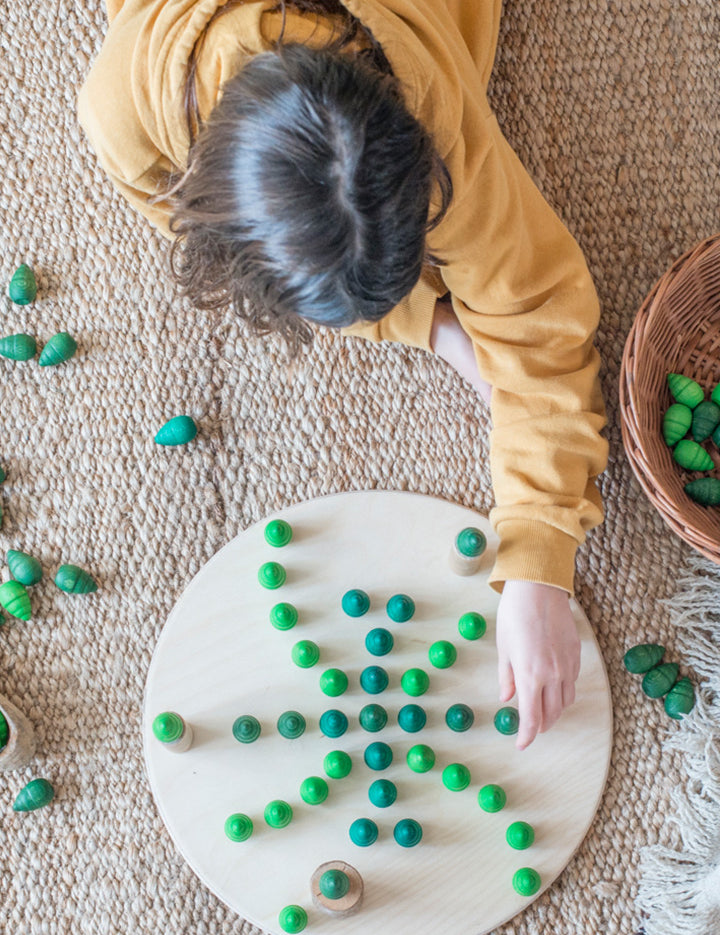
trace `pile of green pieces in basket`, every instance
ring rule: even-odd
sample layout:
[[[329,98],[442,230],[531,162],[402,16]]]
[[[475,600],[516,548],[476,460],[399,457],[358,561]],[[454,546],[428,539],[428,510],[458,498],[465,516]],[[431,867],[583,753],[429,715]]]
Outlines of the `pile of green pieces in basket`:
[[[666,713],[671,717],[678,720],[691,711],[695,703],[695,695],[693,685],[688,677],[677,679],[679,667],[677,663],[662,662],[665,651],[663,646],[656,644],[642,644],[632,648],[625,653],[624,664],[629,673],[643,675],[642,688],[647,696],[653,698],[665,697],[664,705]]]
[[[670,373],[667,378],[670,391],[675,401],[663,415],[663,436],[666,443],[673,448],[673,459],[686,470],[705,472],[713,470],[715,466],[713,459],[701,443],[711,439],[720,450],[720,383],[712,390],[710,398],[706,399],[704,390],[697,382],[682,374]],[[716,477],[701,477],[688,482],[684,487],[685,492],[695,501],[706,506],[720,505],[720,479]],[[693,438],[686,438],[689,433]]]

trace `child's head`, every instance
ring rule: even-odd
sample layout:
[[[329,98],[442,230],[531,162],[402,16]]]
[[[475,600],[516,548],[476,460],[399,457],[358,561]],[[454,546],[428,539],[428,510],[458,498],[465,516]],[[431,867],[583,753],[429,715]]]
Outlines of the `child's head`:
[[[425,234],[446,210],[451,196],[450,178],[427,132],[405,107],[396,79],[361,60],[335,50],[289,45],[256,56],[223,87],[222,96],[191,149],[188,170],[171,197],[173,232],[178,236],[172,251],[172,269],[184,293],[198,306],[213,307],[230,303],[259,332],[280,331],[295,345],[312,337],[309,322],[342,328],[360,320],[378,321],[414,287],[427,260]],[[428,217],[433,184],[438,184],[441,210],[431,224]]]

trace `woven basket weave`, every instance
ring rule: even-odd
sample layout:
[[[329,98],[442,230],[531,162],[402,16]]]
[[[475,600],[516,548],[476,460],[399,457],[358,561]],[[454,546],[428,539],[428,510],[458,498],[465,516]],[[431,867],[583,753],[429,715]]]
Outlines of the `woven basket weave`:
[[[673,371],[691,377],[703,387],[707,397],[720,379],[720,235],[714,235],[683,255],[658,281],[640,308],[625,345],[620,376],[620,400],[622,437],[629,461],[643,489],[662,517],[679,536],[711,560],[720,564],[720,508],[698,505],[683,490],[684,485],[699,474],[685,471],[673,460],[671,449],[663,442],[662,417],[672,401],[666,376]],[[709,476],[720,476],[720,454],[712,443],[705,445],[717,467]]]

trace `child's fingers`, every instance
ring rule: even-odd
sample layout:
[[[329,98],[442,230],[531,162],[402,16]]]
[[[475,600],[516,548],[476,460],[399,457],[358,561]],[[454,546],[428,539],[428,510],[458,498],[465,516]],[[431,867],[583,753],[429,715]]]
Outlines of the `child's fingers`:
[[[542,693],[542,720],[540,732],[545,732],[556,722],[562,712],[563,704],[563,698],[562,683],[551,683],[544,686]]]
[[[526,748],[536,737],[542,722],[542,686],[537,685],[523,690],[522,686],[518,693],[519,729],[516,744],[517,749],[521,750]]]
[[[505,703],[511,699],[516,690],[512,667],[508,660],[499,659],[498,671],[500,694],[500,702]]]
[[[562,693],[563,707],[567,707],[573,704],[575,700],[575,682],[562,682]]]

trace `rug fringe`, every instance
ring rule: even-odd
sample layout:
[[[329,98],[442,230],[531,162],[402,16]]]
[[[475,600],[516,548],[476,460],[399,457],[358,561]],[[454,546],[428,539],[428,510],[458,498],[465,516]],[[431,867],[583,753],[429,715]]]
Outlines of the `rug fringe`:
[[[720,567],[696,554],[688,560],[678,583],[678,594],[662,603],[669,608],[671,621],[678,630],[678,647],[685,663],[693,669],[701,685],[696,685],[697,702],[694,709],[664,741],[662,748],[683,753],[688,778],[670,794],[674,812],[667,820],[676,825],[682,842],[682,850],[678,851],[659,845],[642,848],[640,856],[641,875],[637,904],[644,914],[644,935],[718,935],[720,929]]]

